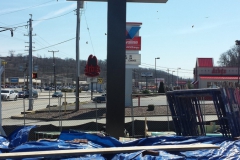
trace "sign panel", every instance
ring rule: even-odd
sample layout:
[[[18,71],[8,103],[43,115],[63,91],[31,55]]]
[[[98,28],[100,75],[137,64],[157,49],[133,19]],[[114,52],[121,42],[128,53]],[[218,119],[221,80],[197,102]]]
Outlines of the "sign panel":
[[[103,82],[103,78],[98,78],[97,81],[98,84],[102,84]]]
[[[141,64],[141,54],[126,54],[126,64],[139,65]]]
[[[18,83],[19,79],[20,78],[10,78],[10,83]]]
[[[141,37],[135,37],[132,39],[126,39],[126,50],[141,50]]]
[[[149,72],[145,72],[141,73],[141,76],[144,77],[152,77],[153,75],[153,73]]]
[[[85,65],[85,69],[84,71],[86,76],[89,77],[95,77],[100,75],[100,66],[98,64],[97,57],[92,55],[89,55],[86,66]]]

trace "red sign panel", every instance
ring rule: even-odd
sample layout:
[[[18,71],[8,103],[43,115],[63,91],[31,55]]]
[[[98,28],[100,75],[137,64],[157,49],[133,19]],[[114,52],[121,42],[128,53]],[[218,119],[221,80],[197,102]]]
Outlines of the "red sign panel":
[[[91,77],[95,77],[100,75],[100,66],[99,68],[96,56],[90,55],[89,55],[87,63],[85,67],[85,70],[84,71],[86,76]]]
[[[126,39],[126,50],[141,50],[141,37],[135,37],[132,39]]]

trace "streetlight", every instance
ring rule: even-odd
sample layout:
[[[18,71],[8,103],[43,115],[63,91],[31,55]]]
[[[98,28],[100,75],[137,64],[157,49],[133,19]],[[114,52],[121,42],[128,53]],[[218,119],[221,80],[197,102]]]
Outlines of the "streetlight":
[[[173,86],[173,72],[174,72],[176,71],[172,71],[172,88]]]
[[[160,57],[156,57],[155,60],[155,79],[156,91],[157,93],[157,81],[156,68],[156,59],[160,59]]]
[[[171,70],[167,69],[168,73],[167,80],[167,84],[168,88],[170,83],[169,82],[169,71]]]
[[[177,68],[177,88],[178,86],[178,70],[182,68]]]
[[[239,51],[238,53],[237,59],[238,67],[238,87],[239,85]],[[235,43],[238,47],[239,46],[240,44],[240,40],[236,40]],[[237,52],[238,50],[238,49],[237,47]]]

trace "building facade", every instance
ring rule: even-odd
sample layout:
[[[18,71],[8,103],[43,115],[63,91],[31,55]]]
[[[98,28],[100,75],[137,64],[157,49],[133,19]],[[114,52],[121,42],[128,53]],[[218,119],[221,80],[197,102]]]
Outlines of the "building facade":
[[[194,86],[194,88],[214,88],[221,87],[224,81],[225,82],[229,84],[235,84],[239,82],[239,68],[237,67],[228,67],[214,66],[214,63],[213,58],[197,58],[196,63],[196,65],[194,69],[194,80],[192,83]]]

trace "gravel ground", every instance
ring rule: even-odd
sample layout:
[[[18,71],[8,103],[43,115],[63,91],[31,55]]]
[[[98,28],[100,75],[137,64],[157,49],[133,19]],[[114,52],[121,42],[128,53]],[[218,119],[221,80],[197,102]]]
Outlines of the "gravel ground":
[[[25,118],[32,119],[50,120],[59,119],[60,116],[62,120],[63,119],[69,119],[67,120],[82,119],[95,118],[97,113],[98,118],[99,117],[105,117],[106,115],[106,108],[92,109],[81,109],[77,111],[65,111],[59,112],[57,108],[56,107],[54,111],[52,108],[49,112],[49,110],[36,111],[25,115]],[[171,115],[171,113],[169,109],[167,109],[167,106],[155,106],[154,110],[152,111],[148,111],[148,107],[146,106],[142,106],[144,107],[125,108],[125,116],[127,117],[132,115],[132,111],[135,117],[140,116],[158,116]],[[205,105],[203,106],[202,107],[202,112],[206,114],[216,114],[215,109],[213,105]]]

